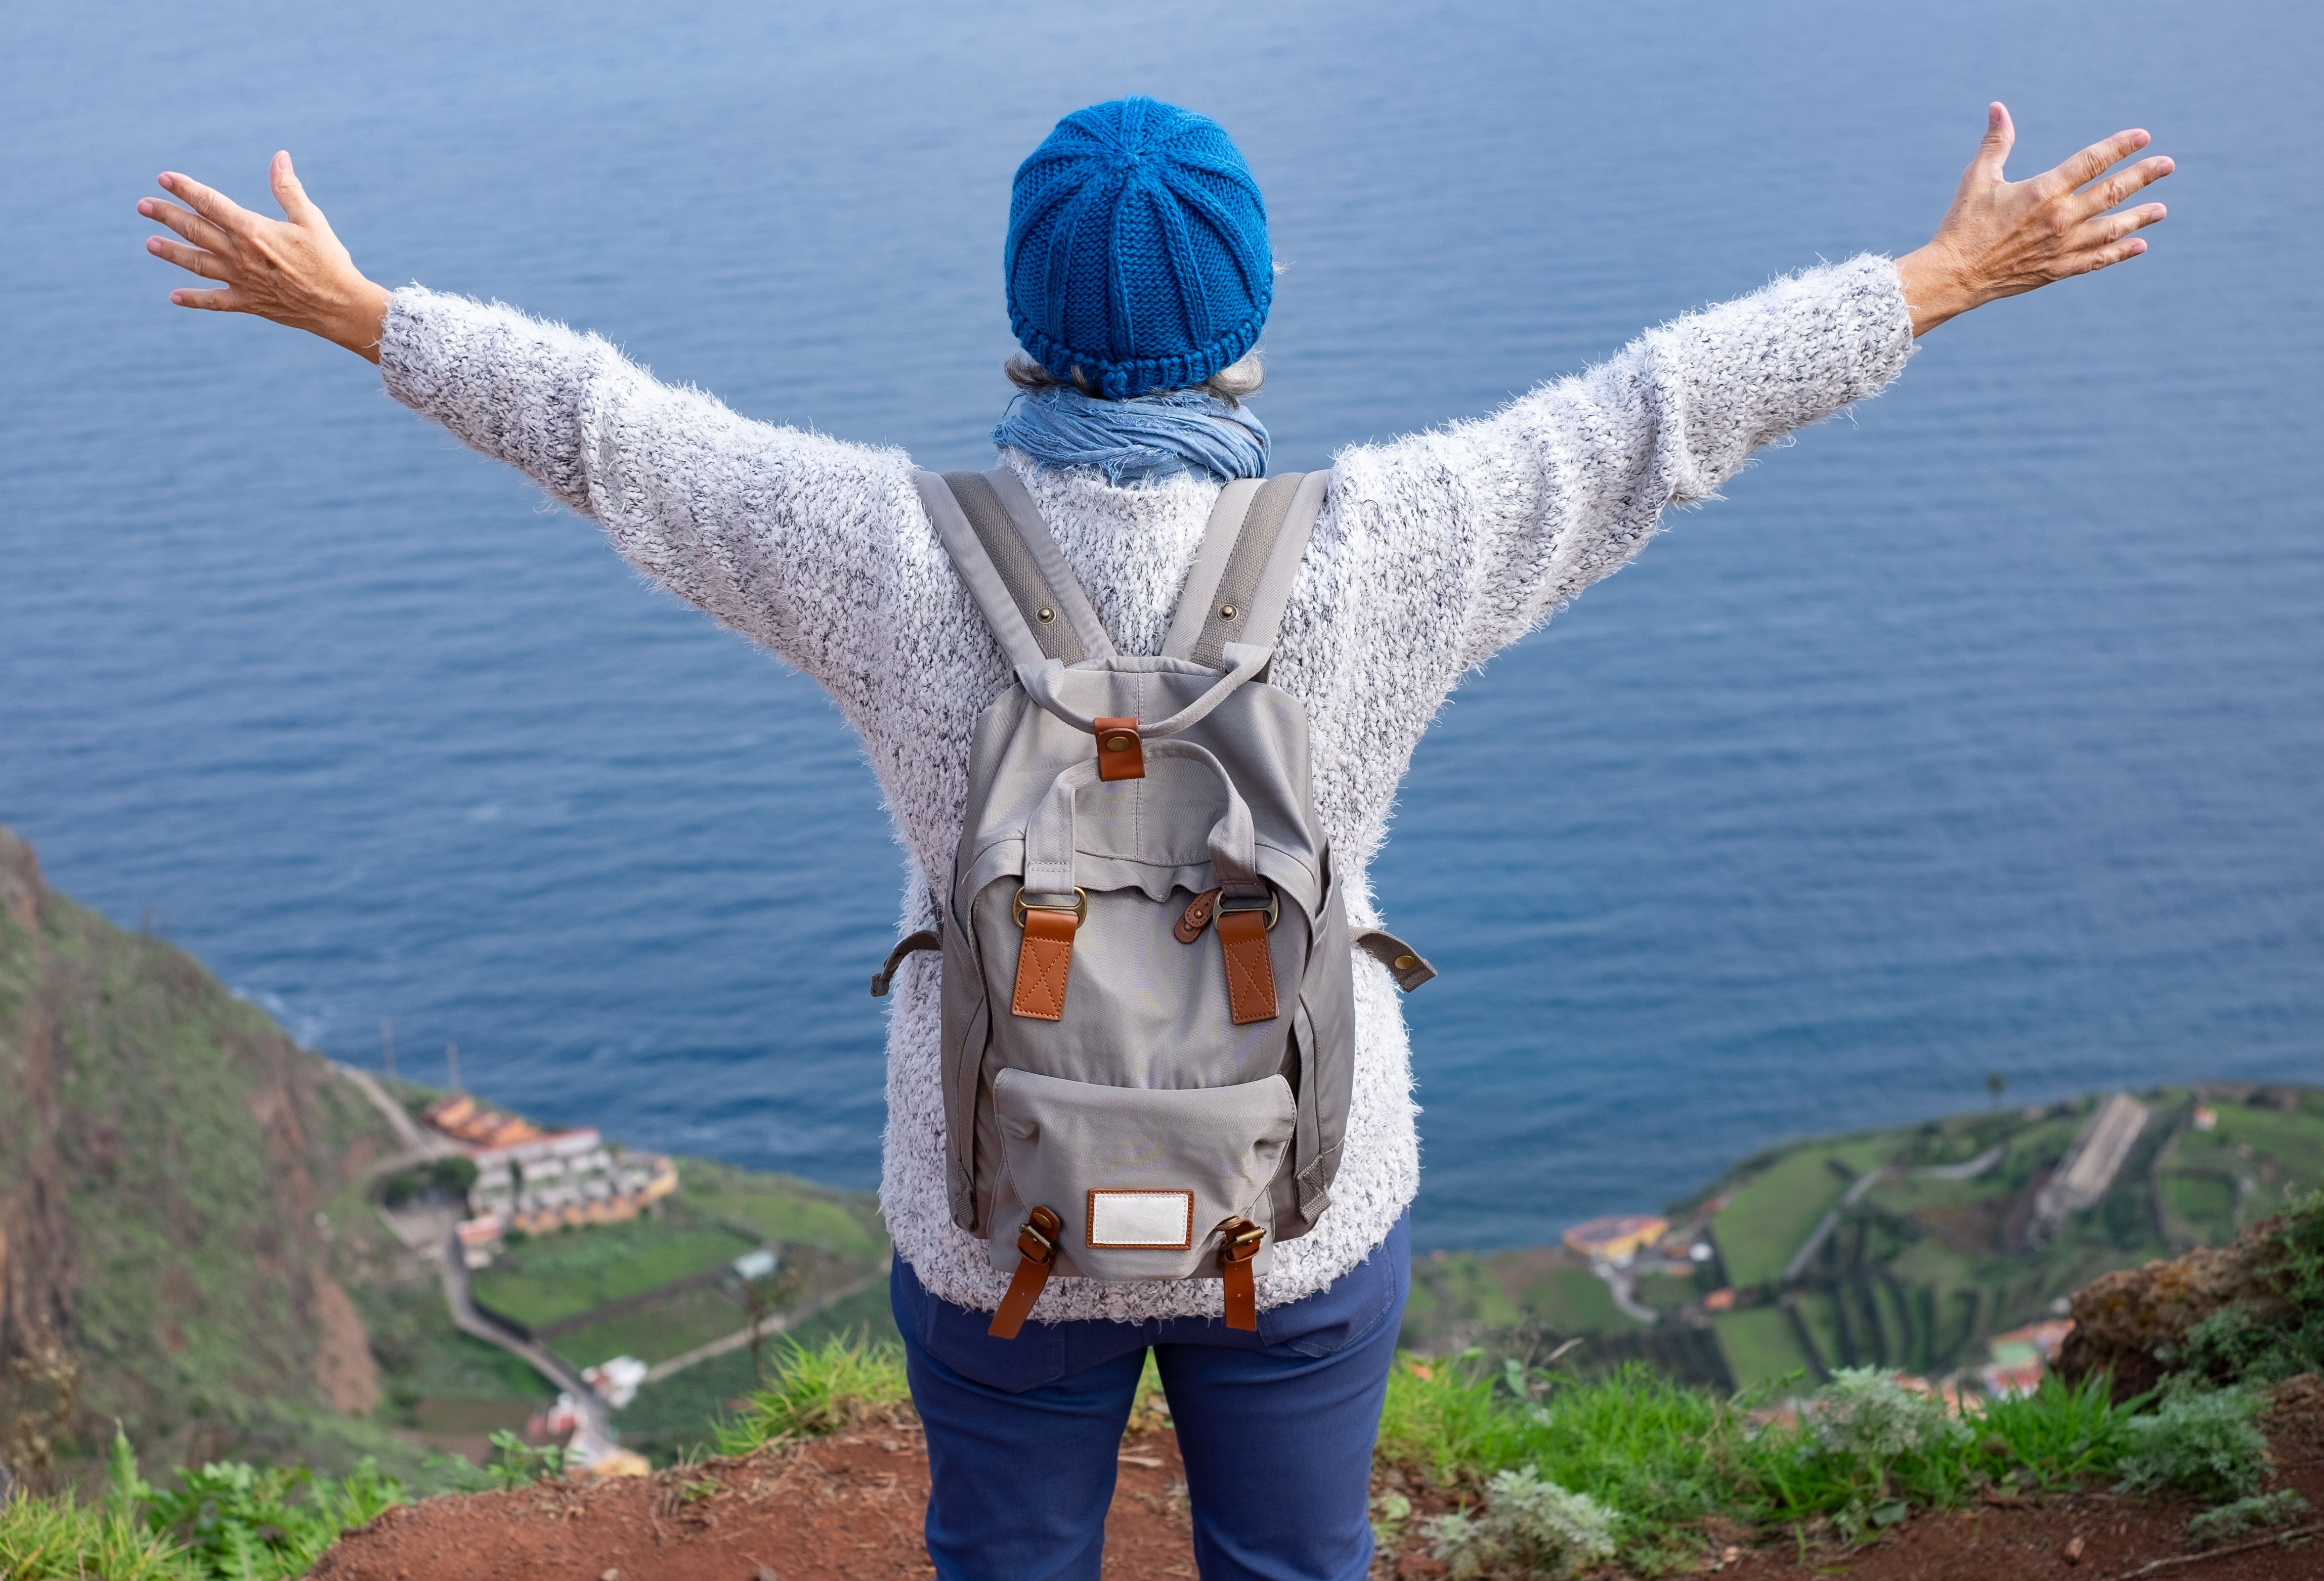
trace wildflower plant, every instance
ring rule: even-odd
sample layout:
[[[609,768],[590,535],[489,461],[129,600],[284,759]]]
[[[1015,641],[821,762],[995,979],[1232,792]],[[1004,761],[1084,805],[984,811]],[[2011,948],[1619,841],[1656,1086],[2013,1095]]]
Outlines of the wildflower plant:
[[[1587,1495],[1542,1480],[1534,1466],[1497,1473],[1489,1485],[1489,1503],[1481,1517],[1456,1512],[1428,1523],[1435,1557],[1443,1561],[1452,1581],[1475,1581],[1499,1576],[1565,1578],[1618,1551],[1618,1513]]]

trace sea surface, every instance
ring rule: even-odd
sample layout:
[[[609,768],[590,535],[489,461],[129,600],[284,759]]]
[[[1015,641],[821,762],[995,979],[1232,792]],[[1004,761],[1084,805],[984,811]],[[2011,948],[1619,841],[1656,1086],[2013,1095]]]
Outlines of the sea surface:
[[[1377,881],[1389,916],[1443,971],[1410,1003],[1425,1139],[1422,1245],[1534,1242],[1591,1212],[1656,1204],[1767,1142],[1973,1108],[1997,1071],[2015,1101],[2200,1075],[2324,1079],[2324,510],[2318,503],[2324,218],[2312,138],[2324,14],[2310,5],[1379,4],[798,3],[41,5],[10,3],[0,72],[0,817],[35,841],[58,887],[178,940],[319,1050],[409,1075],[465,1083],[543,1117],[858,1187],[877,1179],[883,1008],[863,992],[896,915],[899,863],[871,774],[817,689],[629,572],[584,523],[392,403],[347,354],[256,321],[176,311],[133,205],[171,167],[261,204],[267,156],[284,145],[362,266],[599,329],[665,377],[715,390],[741,412],[977,466],[1005,394],[999,253],[1013,165],[1065,110],[1132,90],[1203,108],[1230,126],[1265,184],[1282,266],[1263,410],[1283,468],[1323,465],[1335,446],[1474,413],[1611,352],[1644,326],[1818,261],[1925,240],[1997,97],[2016,112],[2023,176],[2123,125],[2147,125],[2181,166],[2148,257],[1942,328],[1887,396],[1770,453],[1623,573],[1463,685],[1419,754]]]

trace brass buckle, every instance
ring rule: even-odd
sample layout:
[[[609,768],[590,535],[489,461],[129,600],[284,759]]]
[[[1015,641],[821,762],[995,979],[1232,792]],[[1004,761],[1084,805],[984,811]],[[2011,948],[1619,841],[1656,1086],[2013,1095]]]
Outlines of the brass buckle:
[[[1020,886],[1012,901],[1012,915],[1015,923],[1020,929],[1024,927],[1028,909],[1057,910],[1061,908],[1046,906],[1029,907],[1025,898],[1025,889]],[[1076,897],[1074,911],[1078,924],[1085,921],[1088,904],[1086,890],[1076,887],[1074,892]]]
[[[1227,1236],[1220,1253],[1222,1264],[1247,1262],[1254,1258],[1265,1238],[1266,1232],[1262,1227],[1248,1220],[1238,1218],[1224,1222],[1217,1228]]]
[[[1233,913],[1254,912],[1259,908],[1255,902],[1248,897],[1240,897],[1241,903],[1236,904],[1222,893],[1216,905],[1216,915],[1221,917]],[[1279,892],[1270,883],[1268,887],[1266,929],[1272,932],[1278,923],[1280,915]]]

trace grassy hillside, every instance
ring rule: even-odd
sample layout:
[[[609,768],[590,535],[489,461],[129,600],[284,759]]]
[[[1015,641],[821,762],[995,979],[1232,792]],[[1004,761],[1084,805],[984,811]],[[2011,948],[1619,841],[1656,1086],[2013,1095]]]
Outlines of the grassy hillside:
[[[367,1453],[422,1490],[451,1475],[424,1463],[443,1450],[483,1459],[493,1431],[521,1429],[549,1403],[555,1388],[510,1351],[457,1330],[430,1236],[407,1245],[379,1210],[383,1187],[410,1166],[392,1124],[347,1075],[305,1050],[167,941],[122,929],[45,887],[30,849],[0,827],[0,1463],[42,1481],[44,1466],[85,1475],[121,1420],[149,1464],[235,1457],[344,1470]],[[649,1218],[513,1243],[473,1284],[475,1297],[579,1367],[626,1354],[659,1365],[713,1352],[650,1383],[629,1414],[664,1455],[709,1441],[716,1420],[752,1384],[746,1293],[728,1271],[738,1254],[774,1246],[783,1271],[760,1295],[807,1335],[879,1329],[886,1240],[872,1198],[701,1160],[679,1160],[682,1190]],[[392,1097],[414,1112],[436,1093],[390,1082]]]
[[[1849,1366],[1875,1365],[1933,1375],[1985,1363],[1989,1337],[2053,1312],[2063,1296],[2102,1273],[2218,1244],[2324,1180],[2324,1092],[2288,1087],[2214,1084],[2144,1092],[2145,1122],[2103,1194],[2051,1227],[2037,1221],[2041,1198],[2101,1100],[1982,1111],[1890,1130],[1802,1141],[1745,1160],[1704,1190],[1672,1205],[1672,1247],[1628,1269],[1633,1304],[1655,1313],[1653,1324],[1617,1309],[1611,1273],[1562,1247],[1434,1255],[1416,1266],[1406,1343],[1441,1354],[1471,1347],[1534,1359],[1578,1337],[1574,1365],[1598,1368],[1637,1359],[1691,1381],[1743,1389],[1796,1371],[1820,1381]]]
[[[393,1133],[360,1093],[166,940],[120,929],[45,887],[29,847],[0,827],[0,1354],[17,1383],[0,1402],[0,1452],[18,1464],[94,1452],[121,1419],[139,1439],[196,1456],[293,1448],[327,1465],[378,1446],[359,1419],[379,1402],[380,1380],[355,1302],[333,1268],[337,1227],[363,1217],[362,1178],[395,1149]]]

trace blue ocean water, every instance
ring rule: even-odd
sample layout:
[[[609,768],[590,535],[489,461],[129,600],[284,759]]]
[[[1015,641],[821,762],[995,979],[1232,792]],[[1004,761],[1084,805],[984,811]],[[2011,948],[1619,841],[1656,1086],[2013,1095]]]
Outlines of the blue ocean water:
[[[1411,1005],[1424,1117],[1423,1245],[1536,1241],[1585,1213],[1657,1202],[1765,1142],[1973,1106],[1992,1070],[2026,1098],[2207,1073],[2324,1078],[2324,510],[2315,502],[2323,212],[2306,144],[2324,24],[2312,6],[1642,5],[950,5],[415,0],[392,8],[227,3],[10,8],[0,68],[0,179],[14,227],[0,273],[0,816],[37,842],[55,882],[130,924],[148,915],[320,1049],[374,1065],[390,1017],[406,1073],[440,1078],[448,1041],[470,1085],[546,1117],[857,1186],[877,1177],[881,1007],[862,991],[894,917],[898,859],[857,749],[815,688],[637,581],[582,524],[389,402],[355,358],[280,329],[171,309],[132,205],[161,168],[185,169],[255,203],[280,145],[373,276],[496,297],[605,333],[662,374],[715,390],[742,411],[973,465],[1005,396],[999,248],[1012,166],[1063,111],[1129,90],[1184,101],[1226,121],[1267,186],[1282,274],[1263,409],[1284,467],[1320,465],[1335,445],[1472,413],[1610,351],[1641,326],[1816,260],[1924,240],[1997,96],[2016,111],[2022,176],[2129,124],[2181,161],[2149,257],[1941,329],[1889,396],[1770,454],[1627,570],[1464,686],[1420,753],[1377,879],[1390,915],[1444,970]]]

